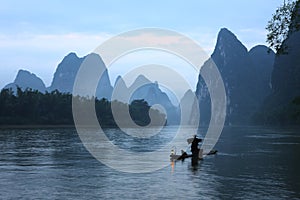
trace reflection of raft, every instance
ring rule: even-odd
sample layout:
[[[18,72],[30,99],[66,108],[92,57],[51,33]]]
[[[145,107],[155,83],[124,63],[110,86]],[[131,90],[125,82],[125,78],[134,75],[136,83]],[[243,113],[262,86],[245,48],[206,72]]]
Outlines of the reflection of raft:
[[[185,152],[183,153],[181,154],[183,155],[179,155],[173,154],[171,152],[170,158],[172,161],[177,160],[184,160],[186,158],[192,157],[192,154],[188,154]],[[203,155],[213,155],[217,153],[219,151],[215,150],[211,150],[211,151],[207,153],[203,153]]]

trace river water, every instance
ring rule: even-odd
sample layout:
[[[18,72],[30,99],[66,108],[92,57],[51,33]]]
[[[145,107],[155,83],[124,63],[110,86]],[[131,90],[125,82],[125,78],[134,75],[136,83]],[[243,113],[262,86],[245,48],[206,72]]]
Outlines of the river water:
[[[149,173],[129,173],[121,172],[106,166],[97,160],[85,149],[78,136],[75,129],[70,128],[18,129],[0,129],[0,199],[300,199],[300,128],[239,127],[225,127],[219,140],[215,147],[219,152],[215,155],[208,156],[196,166],[192,166],[190,159],[173,163],[162,169]],[[142,145],[145,149],[152,150],[169,139],[166,135],[161,134],[162,139],[153,140],[155,144]],[[122,143],[116,144],[135,151],[140,151],[137,141]],[[120,133],[115,129],[107,129],[106,133],[112,138]]]

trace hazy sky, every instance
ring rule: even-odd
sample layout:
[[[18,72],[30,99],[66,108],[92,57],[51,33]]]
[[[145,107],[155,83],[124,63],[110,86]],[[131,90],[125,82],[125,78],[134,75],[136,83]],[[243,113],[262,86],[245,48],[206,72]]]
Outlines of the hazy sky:
[[[76,52],[78,56],[83,56],[94,50],[101,42],[118,33],[144,27],[154,27],[171,29],[187,35],[195,40],[210,54],[214,47],[218,31],[223,27],[229,28],[245,45],[248,49],[257,44],[265,44],[266,33],[265,27],[272,14],[279,5],[283,3],[283,0],[222,0],[166,1],[123,1],[119,0],[95,1],[61,1],[57,0],[45,1],[35,1],[31,0],[21,1],[14,0],[6,1],[0,0],[0,72],[1,76],[0,83],[0,89],[6,84],[13,81],[19,69],[26,69],[41,77],[48,87],[58,63],[70,52]]]

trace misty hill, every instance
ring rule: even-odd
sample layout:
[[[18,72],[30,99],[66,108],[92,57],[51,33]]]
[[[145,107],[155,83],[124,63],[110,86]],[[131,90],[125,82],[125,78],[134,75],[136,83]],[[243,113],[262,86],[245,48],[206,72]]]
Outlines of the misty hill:
[[[150,105],[156,104],[160,104],[166,107],[167,108],[172,107],[172,104],[169,98],[166,93],[162,92],[157,82],[154,82],[154,83],[149,80],[144,76],[140,74],[129,88],[130,89],[137,88],[131,97],[130,101],[132,101],[136,99],[145,99],[149,104]],[[146,85],[144,85],[140,87],[138,88],[136,87],[142,83]]]
[[[83,58],[79,58],[75,53],[69,53],[68,55],[64,57],[57,67],[53,77],[52,82],[48,90],[51,91],[57,90],[64,93],[71,93],[73,89],[74,81],[77,73],[84,59],[84,56]]]
[[[155,104],[159,104],[160,105],[165,109],[167,116],[167,123],[170,124],[178,124],[179,122],[179,116],[177,108],[172,103],[167,94],[160,89],[158,83],[149,81],[147,78],[140,74],[134,82],[130,87],[130,89],[132,88],[136,88],[136,85],[139,85],[141,82],[146,84],[136,90],[135,91],[131,97],[130,102],[137,99],[143,99],[148,102],[149,105],[151,106]]]
[[[199,113],[200,115],[199,111],[198,100],[193,91],[189,90],[188,90],[181,99],[180,102],[180,108],[178,108],[182,111],[181,114],[181,120],[182,118],[181,124],[186,125],[192,126],[194,127],[198,127],[199,123],[199,117],[200,119]]]
[[[101,58],[98,54],[90,54],[84,57],[80,58],[74,53],[70,53],[64,57],[60,64],[58,66],[54,74],[52,82],[50,87],[46,88],[42,80],[34,75],[27,71],[21,70],[18,74],[14,83],[8,84],[6,88],[12,87],[16,91],[16,84],[23,89],[30,88],[43,92],[47,91],[51,93],[53,91],[58,91],[62,93],[72,93],[74,82],[78,71],[80,67],[88,56],[93,60],[98,62],[91,62],[92,64],[102,68],[104,72],[101,78],[100,78],[96,93],[96,97],[99,99],[104,98],[110,101],[113,89],[110,81],[107,69]],[[168,118],[168,124],[173,124],[177,123],[179,118],[178,113],[178,109],[171,102],[169,98],[166,93],[162,92],[159,87],[157,82],[153,83],[140,74],[131,86],[127,87],[121,76],[118,77],[116,81],[115,88],[117,83],[119,87],[117,100],[122,102],[122,95],[127,95],[132,94],[127,103],[131,103],[136,100],[144,100],[151,106],[155,104],[159,104],[163,106],[167,112]],[[141,84],[145,84],[143,87],[137,87]]]
[[[119,75],[116,79],[114,86],[115,89],[117,86],[119,91],[124,91],[122,90],[127,91],[128,89],[128,88],[125,82],[121,76]]]
[[[223,79],[227,96],[227,117],[226,122],[233,124],[247,124],[252,116],[258,109],[267,95],[271,94],[270,80],[272,68],[274,60],[274,52],[268,53],[268,48],[261,45],[256,46],[249,51],[238,39],[234,34],[225,28],[219,32],[216,46],[211,58],[204,63],[202,69],[208,69],[212,61],[217,65]],[[118,76],[114,88],[117,84],[121,88],[118,100],[122,100],[122,95],[128,95],[134,90],[131,97],[128,98],[130,103],[134,100],[144,99],[151,106],[155,104],[160,104],[166,109],[169,124],[175,124],[179,122],[180,113],[178,108],[172,104],[167,94],[160,89],[158,83],[149,81],[145,76],[138,76],[131,86],[127,86],[122,78]],[[86,57],[80,58],[74,53],[69,53],[61,62],[58,66],[54,75],[51,85],[47,89],[49,92],[57,90],[64,93],[71,93],[76,75],[82,63]],[[199,76],[196,90],[196,94],[199,100],[199,104],[201,115],[201,123],[209,124],[210,116],[210,97],[205,83],[200,75]],[[96,65],[103,69],[104,73],[99,82],[96,95],[99,99],[104,98],[110,100],[113,90],[106,67],[99,55],[95,54],[90,54],[86,56],[96,56],[99,61]],[[41,80],[33,74],[20,72],[13,84],[5,87],[18,85],[23,88],[32,88],[43,92],[46,90],[45,86]],[[146,83],[141,87],[137,87],[141,83]],[[275,69],[273,73],[277,74]],[[277,88],[276,84],[272,83]]]
[[[156,82],[152,82],[142,75],[139,75],[132,84],[128,87],[126,85],[124,81],[120,75],[116,80],[115,89],[117,88],[118,94],[116,94],[115,98],[119,101],[124,102],[128,97],[130,103],[131,103],[136,100],[140,100],[142,99],[146,101],[151,106],[157,104],[161,105],[165,109],[167,116],[167,123],[170,124],[177,124],[179,121],[179,116],[177,107],[173,105],[167,94],[160,89],[158,83]]]
[[[251,117],[258,109],[262,103],[264,98],[271,92],[270,84],[270,80],[274,56],[273,52],[268,53],[268,48],[264,46],[260,45],[253,48],[248,52],[247,48],[242,44],[234,34],[225,28],[223,28],[219,32],[215,49],[209,60],[204,63],[202,70],[209,68],[212,61],[214,62],[219,70],[224,82],[227,98],[227,111],[226,122],[229,124],[245,124],[249,123]],[[199,100],[199,105],[201,113],[201,123],[208,124],[210,119],[210,109],[211,105],[210,98],[206,85],[202,77],[199,75],[196,91],[196,94]]]
[[[111,97],[112,89],[113,89],[110,82],[108,73],[106,67],[101,58],[98,54],[90,54],[84,57],[80,58],[74,53],[69,53],[68,55],[64,57],[64,58],[58,66],[54,75],[53,78],[51,85],[48,89],[50,91],[57,90],[64,93],[72,93],[74,82],[78,71],[82,63],[87,56],[97,56],[101,62],[97,63],[97,67],[100,67],[105,70],[99,82],[98,89],[97,87],[96,95],[99,99],[103,98],[110,99]]]
[[[259,122],[269,124],[300,124],[300,109],[298,99],[300,95],[300,58],[299,60],[300,52],[300,30],[298,29],[290,28],[287,39],[283,43],[281,47],[284,51],[276,54],[272,75],[272,93],[267,97],[265,101],[262,109],[259,115],[261,116],[256,116],[256,121]],[[292,18],[292,24],[300,24],[300,1],[297,1],[297,5],[294,11],[294,14]],[[299,14],[295,15],[296,11]]]
[[[84,57],[80,58],[74,53],[70,53],[66,56],[65,56],[55,71],[51,85],[47,88],[41,79],[34,74],[24,70],[20,70],[17,75],[14,82],[7,85],[3,88],[11,88],[15,92],[18,85],[23,91],[28,88],[42,92],[48,91],[49,92],[56,90],[63,93],[72,93],[74,82],[78,71],[82,63],[87,56],[94,56],[98,58],[99,62],[96,63],[98,68],[99,67],[105,70],[101,78],[100,78],[96,93],[96,95],[99,99],[104,98],[110,100],[113,88],[111,85],[106,67],[101,58],[98,54],[90,54]]]
[[[250,50],[248,54],[249,54],[252,64],[252,70],[253,72],[252,81],[254,88],[253,92],[253,96],[257,103],[257,105],[261,106],[266,96],[268,96],[271,92],[271,76],[273,69],[275,54],[273,51],[268,51],[271,50],[267,47],[263,45],[259,45],[254,47]],[[257,109],[256,105],[254,109]]]
[[[11,88],[14,93],[17,91],[17,87],[20,87],[23,91],[28,88],[30,88],[34,90],[37,90],[41,92],[45,92],[46,88],[45,85],[42,80],[33,73],[28,72],[30,71],[23,70],[19,70],[15,79],[13,83],[7,84],[4,88],[6,89]]]

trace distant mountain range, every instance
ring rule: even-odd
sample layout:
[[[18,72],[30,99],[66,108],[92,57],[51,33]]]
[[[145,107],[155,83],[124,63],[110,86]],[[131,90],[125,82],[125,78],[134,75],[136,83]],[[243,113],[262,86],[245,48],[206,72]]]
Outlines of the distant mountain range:
[[[226,124],[248,124],[251,120],[254,114],[266,109],[267,105],[275,106],[284,104],[300,94],[300,83],[299,56],[300,38],[299,31],[291,33],[285,44],[289,46],[289,55],[276,55],[272,50],[265,46],[261,45],[256,46],[249,50],[242,44],[234,34],[224,27],[220,31],[217,38],[217,43],[211,56],[202,66],[201,70],[208,69],[211,62],[213,61],[219,70],[224,82],[227,98],[227,109]],[[178,124],[180,117],[180,111],[179,107],[173,105],[167,94],[160,89],[157,82],[152,82],[142,75],[137,77],[135,81],[128,87],[121,76],[117,78],[114,86],[112,86],[106,67],[103,62],[100,67],[104,68],[105,72],[101,78],[95,95],[99,98],[111,99],[113,90],[117,86],[124,96],[132,92],[132,96],[127,99],[129,103],[137,99],[143,99],[151,105],[159,104],[164,107],[168,116],[168,124]],[[61,62],[58,66],[54,75],[50,87],[46,88],[42,80],[35,75],[27,71],[20,70],[14,82],[5,86],[5,88],[12,88],[16,90],[17,85],[23,89],[30,88],[38,90],[42,92],[49,91],[58,90],[62,92],[71,93],[76,75],[79,68],[85,57],[80,58],[74,53],[69,53]],[[208,124],[211,118],[210,114],[211,108],[210,96],[206,84],[200,74],[195,93],[198,99],[200,111],[200,124]],[[188,91],[183,99],[179,100],[182,103],[187,96],[191,96],[192,91]],[[141,82],[145,84],[141,87],[137,87]]]
[[[36,76],[36,75],[24,70],[19,70],[14,82],[7,85],[3,88],[12,88],[15,93],[18,86],[23,90],[29,88],[43,92],[47,91],[50,92],[56,90],[65,93],[72,93],[74,82],[78,71],[82,63],[86,57],[80,58],[74,53],[69,53],[61,62],[58,66],[54,74],[52,82],[50,87],[46,88],[42,80]],[[163,92],[159,87],[157,82],[155,83],[152,82],[145,77],[141,75],[136,78],[136,79],[130,87],[127,87],[121,76],[117,77],[116,83],[118,82],[122,87],[120,95],[129,94],[133,87],[137,89],[133,94],[129,100],[129,102],[123,102],[126,103],[130,103],[135,100],[140,99],[144,99],[151,106],[155,104],[159,104],[164,107],[168,118],[168,124],[175,124],[179,122],[177,107],[173,105],[167,94]],[[96,63],[105,70],[99,82],[96,93],[96,97],[99,99],[104,98],[111,100],[112,93],[114,88],[111,84],[107,69],[101,58],[98,54],[90,54],[87,56],[98,56],[102,63]],[[142,83],[148,83],[141,87],[137,87]],[[122,98],[117,99],[122,101]]]

